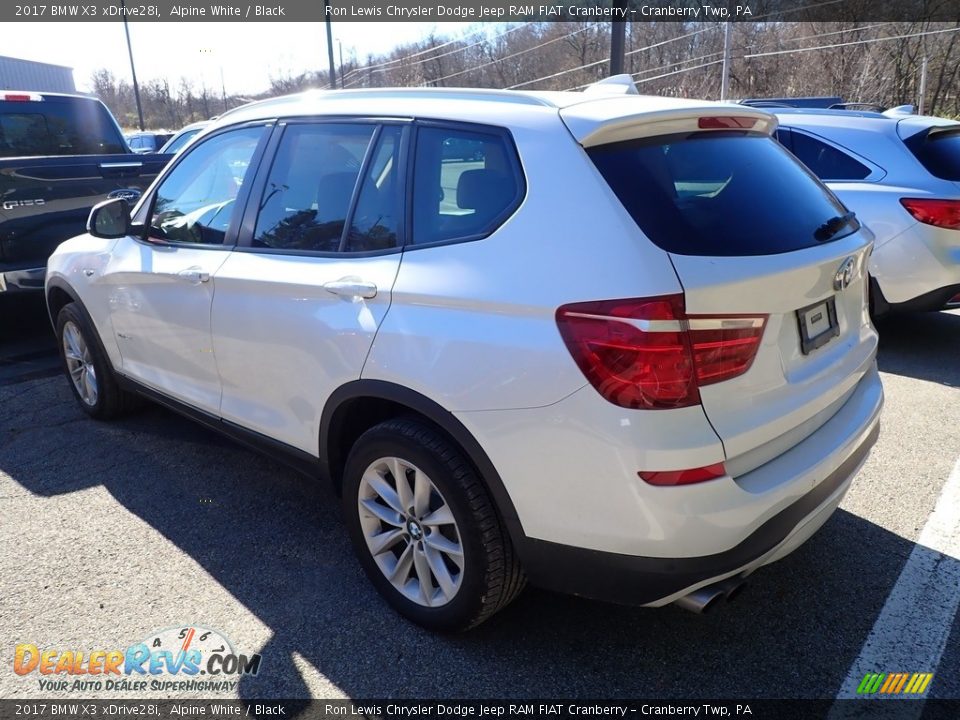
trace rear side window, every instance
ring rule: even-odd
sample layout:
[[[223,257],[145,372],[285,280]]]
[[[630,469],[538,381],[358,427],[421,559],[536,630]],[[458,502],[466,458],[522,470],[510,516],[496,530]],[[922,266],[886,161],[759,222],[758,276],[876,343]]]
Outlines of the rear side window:
[[[285,130],[266,184],[254,235],[253,246],[281,250],[323,252],[335,252],[339,250],[344,228],[363,163],[377,126],[371,124],[318,124],[314,125],[290,125]]]
[[[852,181],[864,179],[870,174],[871,170],[866,166],[847,154],[831,146],[804,133],[793,131],[791,141],[791,148],[795,156],[799,159],[821,180],[847,180]]]
[[[22,102],[0,102],[0,157],[78,155],[127,153],[126,147],[106,108],[100,102],[84,100],[70,101],[42,100]]]
[[[906,140],[905,144],[917,158],[928,172],[938,178],[951,181],[960,181],[960,127],[956,130],[942,131],[931,134],[925,133],[920,133]]]
[[[458,128],[423,127],[419,130],[416,143],[414,175],[413,244],[475,239],[490,234],[508,217],[519,204],[524,188],[514,148],[505,135],[497,132],[486,133]]]
[[[685,255],[726,256],[766,255],[794,251],[847,235],[858,227],[855,221],[839,223],[835,219],[847,212],[840,202],[781,146],[766,135],[748,133],[714,132],[665,136],[600,146],[587,151],[599,171],[643,232],[664,251]],[[840,224],[828,233],[822,228]]]

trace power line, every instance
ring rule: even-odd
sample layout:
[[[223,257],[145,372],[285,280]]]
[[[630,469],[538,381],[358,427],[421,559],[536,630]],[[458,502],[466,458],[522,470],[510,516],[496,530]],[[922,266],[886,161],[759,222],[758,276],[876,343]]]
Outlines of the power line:
[[[608,59],[602,59],[597,61],[589,63],[555,73],[532,80],[516,84],[508,87],[507,89],[517,89],[544,80],[555,78],[569,73],[607,63]],[[712,27],[706,28],[647,46],[635,49],[624,54],[625,57],[656,48],[670,43],[697,35],[712,29]]]
[[[432,79],[429,81],[435,83],[472,72],[494,64],[508,60],[533,51],[593,28],[597,27],[601,23],[593,23],[566,34],[549,40],[527,49],[521,50],[506,56],[502,58],[498,58],[467,69],[438,78]]]
[[[369,65],[362,68],[357,68],[350,71],[345,75],[349,78],[351,74],[372,70],[384,67],[429,53],[458,42],[462,42],[464,38],[454,38],[440,44],[432,46],[429,48],[400,58],[382,62],[374,65]],[[467,36],[476,36],[482,33],[481,29]]]
[[[509,86],[505,89],[516,89],[545,80],[554,78],[576,71],[599,65],[608,63],[609,59],[605,58],[600,60],[565,70],[525,82]]]
[[[780,55],[806,52],[825,49],[829,49],[887,41],[898,39],[903,39],[960,31],[960,27],[891,36],[854,41],[804,48],[798,48],[787,50],[772,51],[760,53],[754,53],[741,56],[745,59]]]
[[[651,77],[639,79],[635,81],[636,84],[640,84],[682,73],[718,64],[724,61],[720,59],[687,68],[685,68],[671,72]]]
[[[636,54],[640,52],[652,49],[680,40],[692,37],[717,28],[718,26],[712,26],[663,41],[627,52],[624,56],[628,56]]]
[[[886,26],[892,24],[883,22],[859,27],[840,30],[825,33],[821,33],[795,38],[788,38],[783,40],[783,42],[798,42],[810,39],[814,39],[847,33],[851,33]]]
[[[644,69],[631,74],[631,78],[647,73],[656,72],[668,68],[682,65],[693,62],[698,62],[718,55],[722,55],[722,51],[717,51],[694,58],[672,61],[657,67]],[[689,69],[697,69],[694,67],[690,68],[685,68],[663,75],[637,80],[636,82],[643,82],[661,77],[669,76],[678,72],[683,72]],[[588,83],[566,89],[569,91],[579,90],[588,87],[592,83]],[[723,59],[716,61],[720,63]],[[696,67],[703,67],[704,65]]]
[[[461,47],[405,65],[409,67],[415,66],[462,52],[505,36],[517,30],[522,29],[526,25],[520,24],[512,27],[503,32],[496,34],[491,37],[484,36],[483,39],[465,46]],[[366,72],[375,71],[381,68],[398,63],[405,63],[412,58],[427,54],[457,42],[463,42],[463,39],[449,41],[425,50],[380,64],[353,69],[345,75],[348,79],[354,74],[361,75]],[[347,88],[357,84],[362,77],[355,81],[347,84]],[[474,37],[483,34],[483,30],[479,30],[471,36]]]

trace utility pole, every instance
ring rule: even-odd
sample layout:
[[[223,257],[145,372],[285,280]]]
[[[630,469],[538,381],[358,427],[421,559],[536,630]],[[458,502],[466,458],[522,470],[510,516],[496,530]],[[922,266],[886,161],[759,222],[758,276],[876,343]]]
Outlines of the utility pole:
[[[329,82],[331,90],[335,90],[337,86],[336,81],[336,74],[334,60],[334,56],[332,44],[332,31],[330,15],[330,0],[324,0],[326,24],[326,32],[328,53],[329,75]]]
[[[342,42],[338,39],[339,60],[340,72],[340,88],[343,89],[344,87],[344,67],[342,51]]]
[[[922,59],[920,79],[918,105],[917,115],[924,115],[925,107],[925,100],[927,79],[928,59],[925,54]]]
[[[722,69],[720,96],[720,101],[722,102],[727,100],[729,88],[730,52],[731,30],[731,26],[730,22],[724,22],[724,41],[723,46]]]
[[[617,20],[612,22],[611,35],[610,76],[617,75],[624,73],[625,39],[626,22],[623,20]],[[627,5],[627,0],[613,0],[613,7],[620,9],[625,13]]]
[[[133,86],[139,121],[139,129],[143,132],[145,126],[141,101],[133,56],[125,5],[125,0],[121,0],[121,7],[123,10],[123,21],[129,58],[131,69]]]
[[[220,69],[221,85],[223,105],[223,111],[226,112],[228,108],[227,107],[227,98],[225,88],[225,84],[223,67],[221,64]]]

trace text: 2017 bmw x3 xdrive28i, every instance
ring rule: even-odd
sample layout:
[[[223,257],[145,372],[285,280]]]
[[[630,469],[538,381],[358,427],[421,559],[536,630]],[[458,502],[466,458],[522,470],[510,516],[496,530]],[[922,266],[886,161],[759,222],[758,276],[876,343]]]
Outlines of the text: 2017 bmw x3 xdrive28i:
[[[429,628],[448,630],[472,627],[511,601],[526,583],[619,603],[701,606],[754,570],[793,551],[833,513],[877,435],[882,392],[875,363],[877,337],[867,313],[865,266],[872,239],[842,205],[771,137],[776,119],[753,108],[619,93],[601,87],[587,93],[399,89],[314,93],[256,103],[229,113],[171,163],[131,213],[121,201],[106,202],[91,214],[89,233],[62,244],[50,261],[46,291],[67,374],[82,408],[96,419],[117,416],[137,394],[151,397],[337,483],[352,543],[373,584],[401,614]]]

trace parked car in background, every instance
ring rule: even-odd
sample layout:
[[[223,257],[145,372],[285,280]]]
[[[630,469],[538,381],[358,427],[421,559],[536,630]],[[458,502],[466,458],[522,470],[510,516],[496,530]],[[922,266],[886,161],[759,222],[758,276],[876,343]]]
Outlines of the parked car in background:
[[[212,121],[208,120],[193,123],[186,126],[173,135],[160,149],[159,153],[172,154],[177,154],[191,140],[203,130],[210,125]]]
[[[899,310],[938,310],[960,304],[960,123],[946,119],[905,114],[897,108],[884,113],[837,110],[804,110],[774,109],[780,124],[776,137],[842,200],[877,235],[870,263],[872,302],[875,314]]]
[[[137,198],[168,160],[167,156],[140,157],[131,153],[116,122],[106,107],[96,98],[75,95],[0,90],[0,294],[20,290],[42,291],[46,259],[59,243],[83,231],[91,206],[108,197]]]
[[[255,103],[226,114],[173,160],[129,216],[126,201],[106,201],[91,212],[88,233],[62,244],[52,258],[45,288],[69,384],[83,411],[100,420],[119,416],[140,395],[156,400],[335,484],[356,553],[373,585],[403,616],[437,631],[475,626],[511,601],[528,580],[535,585],[597,599],[657,607],[674,602],[697,611],[736,591],[746,575],[791,553],[831,517],[877,436],[883,395],[875,360],[878,337],[866,309],[866,264],[873,236],[771,136],[775,123],[768,113],[740,106],[624,93],[633,81],[625,76],[576,94],[464,89],[396,89],[317,92]]]
[[[130,133],[125,137],[132,151],[139,154],[157,153],[161,151],[162,146],[173,137],[173,133],[162,131],[145,131]]]

